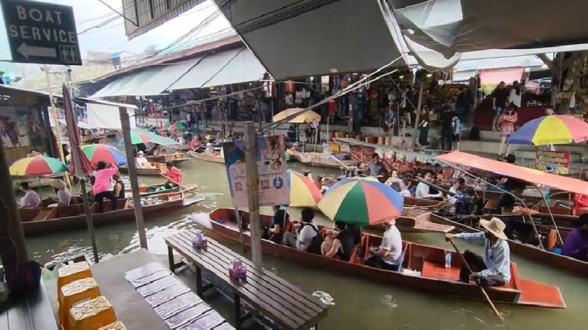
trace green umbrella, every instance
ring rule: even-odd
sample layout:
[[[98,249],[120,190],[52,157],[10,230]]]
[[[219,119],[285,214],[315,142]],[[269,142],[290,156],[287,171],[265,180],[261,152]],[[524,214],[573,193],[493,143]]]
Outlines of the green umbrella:
[[[136,128],[132,129],[130,133],[131,137],[131,144],[136,145],[136,144],[145,143],[149,142],[161,145],[177,145],[177,142],[169,138],[158,135],[147,130],[142,128]],[[121,139],[119,145],[124,145],[124,139]]]

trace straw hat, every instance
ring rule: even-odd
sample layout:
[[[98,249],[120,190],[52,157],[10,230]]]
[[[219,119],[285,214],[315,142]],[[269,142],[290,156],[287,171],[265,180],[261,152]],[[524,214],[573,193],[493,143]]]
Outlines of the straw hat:
[[[50,179],[49,183],[53,188],[61,190],[62,189],[66,187],[66,186],[65,182],[60,179]]]
[[[144,152],[143,151],[139,151],[138,154],[139,155],[144,155]]]
[[[490,220],[480,220],[480,225],[485,229],[491,233],[498,238],[506,240],[507,236],[505,235],[504,230],[506,227],[505,223],[500,219],[495,217],[494,217]]]

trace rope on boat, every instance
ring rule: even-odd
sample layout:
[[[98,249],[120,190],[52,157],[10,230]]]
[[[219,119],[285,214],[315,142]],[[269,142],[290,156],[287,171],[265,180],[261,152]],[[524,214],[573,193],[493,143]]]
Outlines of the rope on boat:
[[[322,303],[326,305],[335,305],[334,299],[333,299],[331,295],[325,292],[321,291],[316,291],[314,292],[313,292],[312,296],[318,298],[321,302]]]

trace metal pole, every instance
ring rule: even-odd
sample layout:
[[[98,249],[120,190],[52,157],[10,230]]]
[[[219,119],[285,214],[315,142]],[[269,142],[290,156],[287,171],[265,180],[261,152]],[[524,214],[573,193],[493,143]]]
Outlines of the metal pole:
[[[244,241],[243,231],[242,222],[242,218],[238,207],[235,207],[235,213],[237,221],[239,228],[239,238],[243,253],[247,252],[246,251],[246,249]]]
[[[423,95],[424,85],[423,81],[420,81],[418,102],[417,107],[417,111],[414,124],[412,135],[412,141],[411,146],[414,147],[416,143],[417,139],[418,124],[419,124],[422,105],[422,99]]]
[[[0,143],[0,185],[6,188],[0,190],[0,217],[0,255],[4,266],[14,265],[19,262],[23,262],[28,260],[28,256],[21,223],[14,193],[11,178],[9,174],[9,168],[2,143]]]
[[[136,169],[133,154],[133,147],[131,141],[129,116],[125,107],[119,107],[120,118],[121,122],[121,127],[123,135],[129,175],[129,179],[131,186],[132,195],[137,228],[141,248],[148,249],[143,215]]]
[[[249,203],[250,221],[249,227],[251,235],[251,244],[252,260],[258,269],[262,267],[262,259],[261,240],[260,225],[259,202],[259,179],[258,175],[256,141],[257,138],[255,128],[255,124],[252,120],[245,123],[245,141],[246,145],[245,154],[247,179],[248,199]]]
[[[50,69],[46,64],[43,68],[45,75],[47,85],[51,108],[51,115],[54,120],[56,132],[56,141],[58,145],[58,150],[60,157],[61,161],[65,164],[65,156],[63,152],[62,132],[54,100],[54,97],[49,73]],[[66,172],[65,177],[68,187],[72,187],[69,176]]]

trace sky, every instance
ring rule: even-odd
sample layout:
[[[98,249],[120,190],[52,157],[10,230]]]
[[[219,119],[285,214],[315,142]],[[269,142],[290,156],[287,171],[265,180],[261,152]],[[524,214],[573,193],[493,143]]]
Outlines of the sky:
[[[40,0],[44,2],[73,6],[82,57],[89,51],[114,52],[125,51],[133,53],[142,53],[149,45],[156,45],[158,49],[164,48],[192,29],[218,9],[212,0],[208,0],[160,26],[129,41],[125,33],[123,18],[119,16],[106,6],[97,0]],[[195,35],[191,39],[196,39],[233,31],[225,17],[221,15]],[[10,61],[11,57],[7,42],[7,33],[2,15],[0,15],[0,61]],[[122,13],[122,0],[105,0],[110,6]],[[25,70],[31,66],[38,70],[38,65],[27,64],[21,66]],[[113,18],[111,22],[100,25]]]

